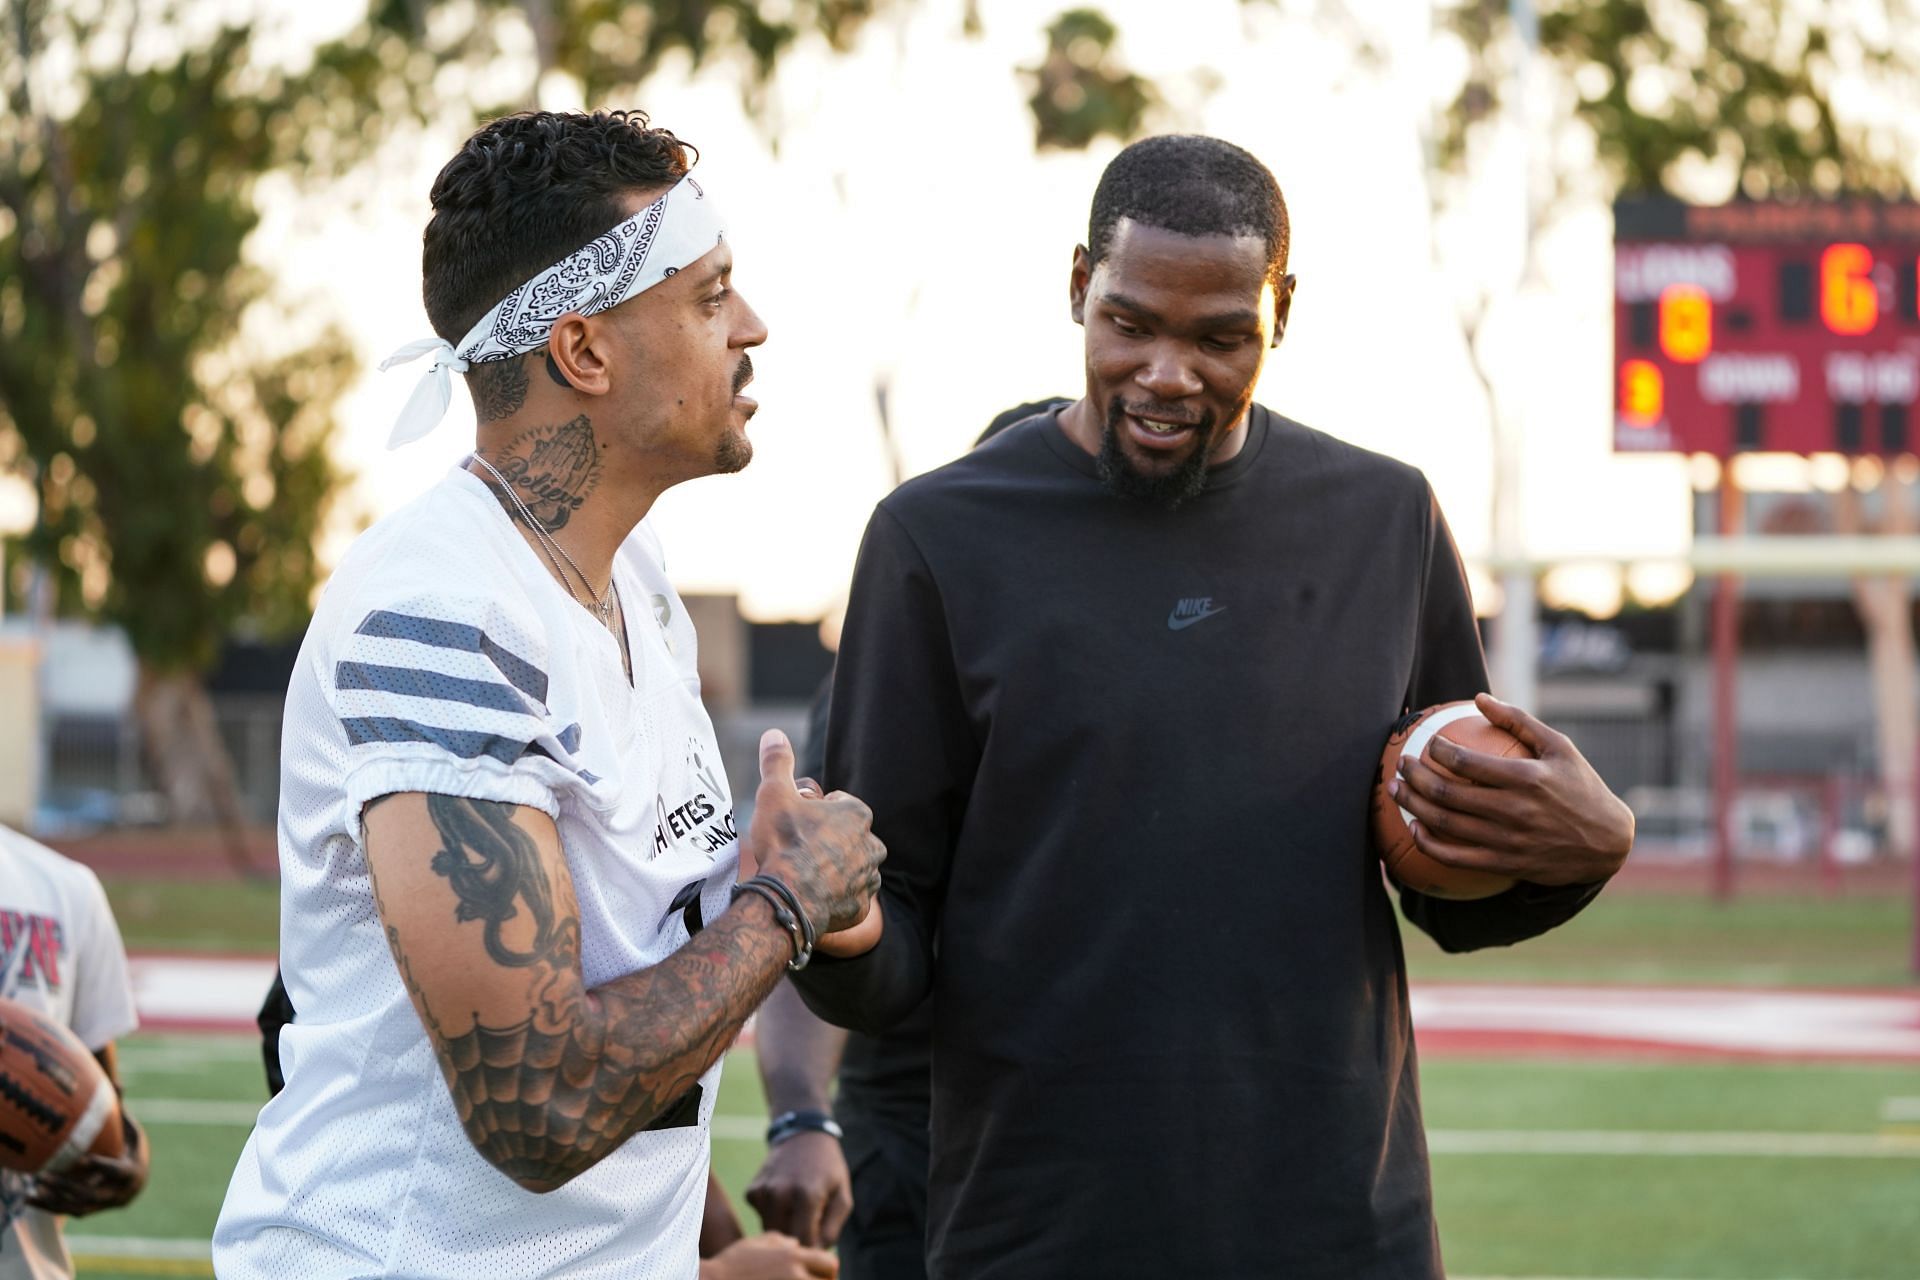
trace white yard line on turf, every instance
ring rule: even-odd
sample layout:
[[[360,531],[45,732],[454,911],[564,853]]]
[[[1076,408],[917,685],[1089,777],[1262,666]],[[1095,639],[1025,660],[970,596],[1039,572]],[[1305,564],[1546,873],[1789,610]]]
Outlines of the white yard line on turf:
[[[159,1098],[143,1099],[136,1096],[128,1101],[128,1110],[142,1123],[199,1126],[223,1126],[252,1127],[264,1103],[220,1101],[214,1100]]]
[[[714,1115],[711,1124],[711,1134],[716,1140],[764,1142],[768,1124],[754,1116],[725,1115]]]
[[[1443,1155],[1553,1155],[1686,1157],[1723,1156],[1920,1159],[1920,1134],[1887,1134],[1795,1132],[1680,1132],[1646,1131],[1473,1130],[1449,1129],[1429,1132],[1429,1150]],[[258,1104],[207,1100],[134,1097],[128,1107],[143,1122],[172,1125],[249,1127],[256,1121]],[[765,1122],[756,1116],[716,1115],[710,1124],[713,1138],[723,1141],[758,1141],[764,1138]]]
[[[1429,1132],[1429,1149],[1437,1154],[1466,1155],[1709,1156],[1920,1159],[1920,1135],[1790,1132],[1541,1131],[1537,1130],[1442,1130]]]
[[[1910,1096],[1890,1096],[1883,1099],[1881,1114],[1882,1121],[1887,1123],[1920,1122],[1920,1097]]]
[[[125,1258],[203,1261],[210,1259],[210,1239],[172,1239],[129,1236],[77,1235],[69,1233],[65,1237],[70,1253],[97,1258]]]

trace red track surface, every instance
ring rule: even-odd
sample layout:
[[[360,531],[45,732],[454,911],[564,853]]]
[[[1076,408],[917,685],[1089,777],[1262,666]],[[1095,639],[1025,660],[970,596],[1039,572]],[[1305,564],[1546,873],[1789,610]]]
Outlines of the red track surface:
[[[1424,1056],[1520,1056],[1908,1063],[1920,1064],[1920,991],[1692,988],[1525,984],[1415,984],[1412,993],[1419,1052]],[[274,970],[274,958],[142,953],[133,959],[136,995],[146,1031],[249,1032]]]
[[[1535,984],[1416,984],[1411,992],[1419,1050],[1425,1056],[1462,1055],[1920,1063],[1920,992],[1905,990],[1837,990],[1722,987],[1659,987]]]
[[[275,830],[265,825],[244,830],[238,855],[229,850],[222,833],[212,828],[139,828],[108,831],[80,837],[55,837],[45,843],[92,867],[101,875],[193,879],[232,879],[240,862],[258,874],[277,875]],[[1705,861],[1681,861],[1659,848],[1643,847],[1614,882],[1609,892],[1705,894],[1710,886],[1710,867]],[[1736,869],[1736,891],[1761,895],[1829,892],[1817,866],[1746,862]],[[1833,890],[1848,897],[1909,893],[1913,882],[1913,869],[1906,863],[1880,861],[1841,870]]]

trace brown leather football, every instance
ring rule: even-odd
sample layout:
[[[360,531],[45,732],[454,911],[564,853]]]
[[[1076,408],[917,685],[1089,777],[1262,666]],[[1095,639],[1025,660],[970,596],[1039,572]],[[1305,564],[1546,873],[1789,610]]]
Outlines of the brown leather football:
[[[1372,796],[1372,826],[1381,859],[1390,877],[1399,885],[1436,897],[1467,900],[1490,897],[1512,887],[1513,879],[1480,871],[1453,867],[1433,860],[1420,851],[1408,827],[1410,816],[1387,792],[1387,783],[1396,776],[1403,751],[1410,750],[1441,774],[1455,776],[1426,756],[1426,748],[1434,736],[1442,736],[1467,748],[1490,755],[1532,757],[1531,751],[1518,739],[1488,722],[1471,700],[1436,705],[1402,721],[1387,741]]]
[[[86,1153],[120,1156],[125,1147],[117,1093],[96,1058],[71,1031],[18,1001],[0,998],[0,1167],[31,1174],[57,1169]]]

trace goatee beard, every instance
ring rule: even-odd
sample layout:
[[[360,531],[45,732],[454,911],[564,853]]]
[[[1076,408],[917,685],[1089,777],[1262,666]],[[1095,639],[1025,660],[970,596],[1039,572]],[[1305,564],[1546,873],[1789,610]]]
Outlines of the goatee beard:
[[[742,434],[731,432],[722,436],[717,446],[714,461],[715,472],[719,474],[732,474],[740,471],[748,465],[753,455],[752,442]]]
[[[720,474],[732,474],[744,469],[751,460],[753,452],[751,441],[742,433],[730,433],[722,436],[716,448],[714,463],[716,472]],[[732,393],[737,397],[752,379],[753,367],[750,355],[743,352],[732,381]]]
[[[1208,484],[1208,450],[1213,424],[1210,414],[1196,427],[1198,442],[1189,455],[1171,470],[1157,474],[1142,473],[1123,452],[1120,445],[1120,426],[1124,411],[1116,400],[1110,406],[1096,463],[1096,474],[1109,491],[1126,498],[1140,500],[1172,511],[1201,494]]]

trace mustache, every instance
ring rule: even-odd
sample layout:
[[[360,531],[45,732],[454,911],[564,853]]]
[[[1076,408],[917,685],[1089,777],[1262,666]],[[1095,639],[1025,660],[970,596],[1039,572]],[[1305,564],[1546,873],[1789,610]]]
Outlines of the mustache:
[[[1204,410],[1196,416],[1191,411],[1151,404],[1129,404],[1116,399],[1109,404],[1108,425],[1117,430],[1122,416],[1142,417],[1200,427],[1203,433],[1210,431],[1214,423],[1215,416],[1211,410]]]
[[[1203,411],[1197,416],[1188,409],[1176,409],[1170,405],[1132,405],[1116,399],[1107,413],[1118,427],[1120,418],[1124,415],[1140,418],[1155,418],[1161,422],[1178,422],[1183,426],[1213,426],[1213,411]]]
[[[749,355],[743,354],[741,361],[733,377],[732,388],[733,394],[738,395],[752,379],[754,375],[753,365]]]

